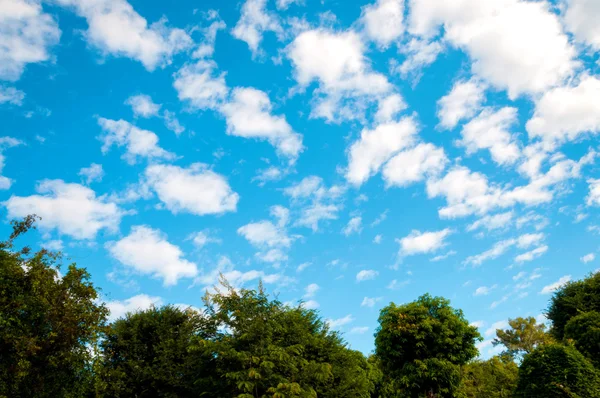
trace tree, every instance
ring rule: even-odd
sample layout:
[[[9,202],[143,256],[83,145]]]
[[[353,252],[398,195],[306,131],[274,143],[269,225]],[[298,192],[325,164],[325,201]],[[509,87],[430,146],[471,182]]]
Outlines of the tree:
[[[566,325],[570,319],[582,313],[591,311],[600,312],[600,271],[582,280],[567,283],[566,285],[556,291],[553,296],[548,311],[547,316],[552,322],[551,334],[558,340],[563,340]]]
[[[564,336],[566,340],[572,340],[576,348],[589,359],[590,359],[595,366],[600,369],[600,313],[596,312],[586,312],[570,319],[565,326]]]
[[[589,361],[578,351],[574,347],[557,344],[547,344],[539,347],[525,357],[519,369],[519,378],[514,397],[519,398],[533,397],[540,398],[557,398],[561,397],[576,398],[600,398],[600,381],[597,371]]]
[[[505,353],[514,359],[520,357],[533,351],[537,346],[551,342],[552,340],[550,336],[546,331],[546,325],[537,323],[534,317],[525,318],[519,317],[515,319],[509,319],[509,324],[510,328],[503,330],[499,328],[496,332],[497,337],[493,341],[493,346],[502,345],[506,348]]]
[[[222,392],[213,396],[246,398],[255,397],[368,397],[374,386],[372,368],[361,353],[348,349],[338,333],[330,331],[326,323],[322,321],[315,311],[306,309],[301,306],[289,307],[276,300],[270,300],[260,284],[259,290],[235,289],[224,282],[225,291],[206,295],[205,300],[205,316],[220,326],[213,339],[198,338],[191,350],[202,358],[214,358],[214,368],[219,377]]]
[[[206,358],[200,361],[188,351],[192,339],[201,336],[207,336],[214,330],[196,310],[190,309],[184,310],[171,306],[167,306],[160,308],[152,308],[140,312],[127,314],[125,318],[117,320],[110,326],[102,343],[103,358],[100,370],[99,390],[106,396],[119,397],[194,397],[212,389],[212,384],[191,382],[200,375],[205,376],[202,381],[219,381],[210,370],[210,361]]]
[[[459,396],[466,398],[477,398],[481,397],[492,398],[497,398],[512,397],[517,384],[518,374],[518,367],[512,359],[506,355],[495,356],[485,361],[478,360],[469,363],[462,368],[462,379],[459,391]]]
[[[426,294],[413,302],[399,306],[393,303],[382,309],[379,318],[379,325],[375,337],[376,354],[380,362],[385,377],[389,380],[408,397],[435,396],[454,397],[460,382],[460,367],[476,356],[478,352],[474,342],[482,340],[476,328],[469,325],[462,312],[451,307],[448,300]]]
[[[36,216],[30,216],[21,221],[13,223],[13,232],[8,240],[0,244],[0,396],[19,397],[84,397],[92,387],[92,376],[93,350],[100,336],[108,312],[104,305],[98,303],[98,294],[86,270],[71,263],[63,276],[59,271],[61,255],[43,250],[30,255],[30,249],[26,247],[20,250],[15,249],[14,240],[34,227]]]

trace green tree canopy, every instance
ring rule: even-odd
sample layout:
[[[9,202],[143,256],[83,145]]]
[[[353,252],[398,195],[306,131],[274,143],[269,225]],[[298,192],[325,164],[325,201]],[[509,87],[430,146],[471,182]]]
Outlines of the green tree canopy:
[[[458,396],[465,398],[506,398],[511,397],[517,385],[518,373],[518,367],[512,359],[507,355],[495,356],[486,361],[478,360],[469,363],[462,368],[462,379]]]
[[[0,396],[17,397],[81,397],[92,384],[91,377],[92,353],[103,327],[108,310],[97,301],[98,295],[86,270],[71,264],[64,275],[59,274],[61,256],[44,250],[30,255],[30,249],[15,250],[14,240],[33,226],[35,220],[33,216],[12,224],[14,230],[9,240],[0,244]]]
[[[566,340],[573,340],[575,347],[590,360],[594,365],[600,369],[600,313],[596,312],[586,312],[571,318],[566,324],[564,336]]]
[[[369,397],[374,385],[375,371],[360,352],[348,349],[338,333],[330,331],[315,311],[306,309],[300,306],[289,307],[276,300],[271,300],[260,285],[258,290],[235,289],[225,283],[225,291],[207,295],[205,299],[206,309],[205,316],[219,326],[214,338],[198,338],[192,349],[201,358],[214,358],[214,370],[219,376],[219,383],[224,390],[219,397],[225,396],[242,398],[259,397]]]
[[[379,359],[385,378],[394,379],[394,384],[409,397],[432,396],[454,397],[460,382],[460,367],[476,356],[478,352],[475,343],[481,338],[476,328],[469,325],[461,310],[453,309],[448,300],[426,294],[415,301],[404,305],[391,304],[381,310],[378,327],[375,338],[376,354]]]
[[[519,398],[533,397],[540,398],[596,398],[600,397],[600,381],[597,371],[589,361],[578,351],[574,347],[557,344],[547,344],[539,347],[525,357],[519,369],[519,378],[517,387],[514,397]]]
[[[205,358],[200,361],[189,353],[189,348],[193,338],[206,336],[214,330],[196,310],[190,309],[184,310],[171,306],[166,306],[161,308],[153,308],[140,312],[128,314],[123,318],[116,321],[110,326],[102,343],[103,357],[98,386],[103,395],[114,397],[188,397],[198,396],[205,391],[211,391],[215,386],[211,384],[192,382],[201,375],[204,382],[218,381],[210,367],[210,361]]]
[[[582,280],[570,282],[555,292],[551,300],[547,315],[553,324],[550,332],[559,340],[563,339],[566,325],[570,319],[580,314],[587,312],[600,312],[600,271]]]
[[[534,317],[525,318],[519,317],[514,319],[509,319],[509,329],[498,329],[496,332],[497,337],[493,341],[493,346],[502,345],[505,347],[505,354],[513,358],[519,358],[533,351],[537,346],[551,342],[552,340],[550,336],[546,331],[546,326],[537,322]]]

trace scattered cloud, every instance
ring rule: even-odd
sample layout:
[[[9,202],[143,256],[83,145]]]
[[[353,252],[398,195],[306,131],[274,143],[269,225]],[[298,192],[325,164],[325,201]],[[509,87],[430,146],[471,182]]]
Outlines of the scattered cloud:
[[[374,270],[362,270],[357,273],[356,277],[356,281],[359,282],[376,279],[375,278],[378,276],[379,272]]]
[[[551,284],[544,286],[542,290],[541,289],[540,294],[548,294],[552,293],[563,286],[570,281],[571,281],[571,275],[567,275],[562,277],[557,281]]]

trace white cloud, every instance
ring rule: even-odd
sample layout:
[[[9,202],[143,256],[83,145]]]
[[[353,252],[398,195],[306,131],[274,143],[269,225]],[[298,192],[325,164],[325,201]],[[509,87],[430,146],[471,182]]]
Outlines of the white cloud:
[[[445,259],[456,254],[457,254],[457,252],[453,250],[451,250],[447,252],[447,253],[433,257],[430,261],[435,262],[437,262]]]
[[[407,57],[402,64],[395,66],[392,62],[392,71],[398,73],[405,78],[412,74],[418,79],[422,69],[432,64],[437,58],[444,48],[440,43],[435,41],[431,42],[427,40],[420,40],[413,37],[407,44],[400,47],[400,51]]]
[[[449,93],[438,101],[438,110],[437,114],[440,121],[439,126],[445,129],[453,129],[460,121],[472,118],[479,110],[485,99],[485,95],[486,85],[482,82],[473,78],[469,80],[461,80],[456,82]]]
[[[164,110],[163,112],[163,116],[165,127],[172,131],[177,135],[179,135],[185,131],[185,128],[181,125],[174,112],[168,111],[169,110]]]
[[[22,105],[23,99],[26,97],[24,92],[13,87],[9,87],[0,85],[0,104],[8,103],[19,106]]]
[[[218,284],[221,275],[235,288],[241,287],[247,283],[260,278],[264,284],[273,284],[277,283],[283,285],[290,283],[294,280],[281,274],[267,274],[263,271],[251,270],[244,272],[235,269],[234,265],[228,257],[223,256],[219,258],[216,266],[208,272],[203,272],[195,279],[194,284],[202,284],[206,290],[212,291],[214,286]]]
[[[85,167],[79,170],[78,175],[85,178],[85,181],[88,185],[93,182],[97,181],[101,181],[104,176],[104,171],[102,165],[96,163],[92,163],[89,167]]]
[[[374,270],[362,270],[357,273],[356,278],[357,282],[360,282],[368,280],[372,280],[376,278],[378,275],[380,273]]]
[[[148,26],[146,19],[139,15],[126,0],[56,0],[59,4],[73,8],[77,14],[85,18],[88,24],[88,29],[85,34],[88,43],[95,47],[105,55],[109,54],[131,58],[140,61],[147,70],[151,71],[158,67],[162,67],[171,63],[171,59],[173,55],[188,48],[192,45],[192,40],[184,30],[166,27],[166,17]]]
[[[540,215],[533,212],[530,212],[523,216],[519,217],[516,221],[516,225],[518,229],[522,228],[524,226],[529,224],[533,224],[534,228],[539,231],[545,228],[549,224],[549,220],[545,217]]]
[[[103,131],[102,135],[97,138],[103,143],[102,150],[103,153],[107,153],[113,145],[126,148],[126,153],[122,156],[129,164],[134,164],[140,156],[150,159],[157,159],[172,160],[176,158],[175,154],[165,150],[158,145],[158,136],[153,132],[141,129],[124,120],[112,120],[99,117],[98,122]]]
[[[311,298],[315,296],[315,295],[320,289],[319,285],[313,283],[308,285],[307,285],[305,289],[305,293],[303,297],[304,298]]]
[[[382,297],[368,298],[370,297],[364,297],[364,298],[361,304],[361,307],[370,307],[370,308],[374,307],[376,303],[382,300]]]
[[[495,285],[489,287],[485,286],[481,286],[476,289],[473,295],[476,296],[484,295],[488,295],[490,292],[496,288],[498,288],[497,287],[496,283]]]
[[[420,231],[414,230],[407,236],[401,239],[397,239],[397,241],[400,245],[399,256],[408,256],[417,254],[432,253],[447,245],[446,244],[445,239],[454,232],[451,229],[447,228],[439,231],[429,231],[421,233]]]
[[[600,50],[600,27],[597,22],[600,18],[600,4],[595,0],[567,0],[563,3],[567,6],[564,16],[564,21],[568,30],[574,33],[576,39],[591,46],[596,50]]]
[[[200,249],[210,243],[220,243],[221,239],[214,237],[210,235],[209,231],[199,231],[194,233],[190,234],[186,240],[191,240],[194,245],[195,246]]]
[[[286,49],[286,54],[293,64],[295,79],[303,89],[315,80],[319,82],[319,88],[315,92],[315,102],[311,116],[324,118],[329,121],[335,121],[361,118],[369,101],[377,99],[391,90],[392,86],[384,75],[372,71],[370,64],[364,54],[364,45],[359,35],[353,31],[335,32],[321,29],[302,31]]]
[[[36,214],[42,218],[39,222],[41,228],[49,230],[57,229],[60,233],[68,235],[76,239],[94,239],[99,230],[106,229],[113,232],[118,229],[121,217],[125,214],[116,204],[108,202],[104,197],[97,198],[95,192],[89,188],[78,184],[66,183],[62,180],[44,180],[36,185],[37,195],[22,197],[13,195],[3,203],[8,212],[8,218],[22,218],[30,214]]]
[[[549,285],[543,287],[543,288],[540,292],[540,294],[549,294],[559,289],[571,280],[571,275],[568,275],[561,277],[558,281]]]
[[[225,81],[225,72],[218,75],[214,74],[217,67],[213,61],[200,60],[194,64],[187,64],[177,71],[174,75],[174,81],[173,85],[177,92],[179,100],[183,101],[187,101],[192,108],[203,110],[208,109],[217,109],[224,104],[228,96],[229,90]]]
[[[378,102],[378,106],[377,111],[375,115],[375,120],[380,123],[391,122],[396,116],[396,115],[407,108],[407,105],[401,95],[394,93],[382,99]]]
[[[199,163],[195,163],[186,168],[168,165],[151,165],[146,168],[145,175],[148,185],[157,193],[158,197],[172,213],[187,212],[198,215],[219,214],[236,210],[240,195],[232,191],[225,177],[208,169],[206,165]]]
[[[124,103],[131,106],[135,116],[140,116],[146,118],[153,116],[157,116],[161,107],[161,105],[153,102],[152,98],[148,95],[141,94],[129,97]]]
[[[410,282],[410,280],[400,281],[394,279],[387,285],[387,289],[393,290],[397,290],[404,286],[408,285]]]
[[[594,253],[588,253],[580,258],[581,261],[585,264],[586,264],[595,260],[595,256],[596,257]]]
[[[366,35],[382,47],[386,47],[401,36],[404,30],[403,18],[404,10],[404,0],[377,0],[377,3],[363,7],[361,18]]]
[[[470,323],[470,326],[477,327],[475,328],[480,328],[484,327],[486,323],[484,321],[480,320],[479,321],[475,321]]]
[[[342,232],[345,236],[348,236],[354,233],[360,233],[362,230],[362,218],[358,216],[357,217],[353,217],[343,229]]]
[[[334,186],[328,188],[323,184],[323,180],[317,176],[309,176],[304,178],[298,183],[284,189],[284,193],[292,198],[292,204],[302,204],[301,214],[294,225],[310,227],[317,232],[320,221],[337,219],[337,215],[341,208],[338,202],[345,188]]]
[[[129,235],[116,242],[109,242],[106,247],[112,256],[124,265],[142,274],[149,274],[154,277],[162,279],[166,286],[175,285],[180,278],[190,278],[196,276],[198,272],[196,264],[185,259],[183,253],[179,247],[168,242],[165,235],[159,230],[142,225],[132,227]]]
[[[589,193],[587,197],[586,198],[586,202],[588,206],[600,206],[600,179],[590,179],[588,180],[589,188]]]
[[[46,61],[50,59],[49,48],[58,43],[61,36],[61,32],[55,20],[48,14],[44,13],[40,1],[32,0],[5,0],[0,3],[0,44],[0,80],[16,81],[20,78],[27,64]]]
[[[128,313],[132,313],[146,310],[154,306],[160,306],[163,302],[160,297],[149,296],[145,294],[140,294],[124,300],[113,300],[105,303],[110,313],[109,317],[109,321],[113,321],[123,317]]]
[[[507,89],[509,96],[513,99],[523,93],[538,93],[560,83],[571,75],[578,64],[575,60],[576,52],[563,31],[558,16],[551,11],[547,2],[536,2],[516,0],[496,0],[492,1],[466,0],[450,2],[442,0],[410,0],[409,32],[426,37],[432,37],[438,34],[440,25],[444,27],[444,38],[454,45],[465,50],[472,60],[472,72],[499,88]]]
[[[300,273],[301,272],[305,270],[307,268],[313,264],[310,262],[304,262],[297,267],[296,272]]]
[[[502,165],[515,163],[520,158],[520,149],[516,139],[510,131],[513,126],[517,124],[518,120],[518,112],[516,108],[509,107],[505,107],[496,111],[489,108],[484,109],[479,115],[464,126],[461,132],[462,138],[459,143],[465,147],[468,155],[482,149],[489,149],[492,159],[497,163]]]
[[[267,94],[262,91],[252,88],[237,88],[233,90],[231,101],[222,106],[221,110],[226,117],[228,134],[248,138],[255,138],[267,140],[278,149],[278,153],[289,158],[292,163],[303,149],[302,136],[294,132],[284,116],[275,116],[271,114],[272,105]]]
[[[519,255],[515,257],[515,261],[518,263],[527,262],[539,257],[546,253],[548,249],[548,245],[544,245],[539,247],[525,253]]]
[[[600,133],[600,79],[593,76],[584,75],[575,86],[558,87],[545,92],[536,104],[535,111],[532,118],[526,123],[526,128],[531,138],[539,137],[549,144],[561,144],[568,141],[573,141],[586,133]]]
[[[471,264],[475,266],[481,265],[485,261],[497,258],[503,254],[511,247],[515,244],[515,239],[509,239],[507,240],[499,241],[490,249],[480,254],[474,256],[470,256],[463,262],[466,264]]]
[[[495,335],[497,329],[505,329],[509,328],[510,325],[509,325],[508,321],[504,320],[503,321],[499,321],[492,324],[484,333],[485,337],[490,337]]]
[[[467,227],[467,231],[473,231],[478,229],[483,228],[489,231],[499,229],[504,229],[509,227],[512,223],[514,213],[512,211],[485,216],[474,222]]]
[[[313,300],[307,300],[301,304],[302,307],[306,309],[316,309],[320,307],[320,305],[317,301]]]
[[[44,242],[41,243],[41,246],[45,249],[53,251],[60,251],[64,248],[64,244],[62,240],[58,239],[56,240],[51,240]]]
[[[260,248],[285,247],[289,247],[291,244],[291,240],[287,235],[285,231],[269,221],[264,220],[262,221],[248,224],[241,227],[237,230],[238,234],[242,235],[252,244]]]
[[[534,234],[524,234],[518,237],[517,242],[516,242],[518,247],[524,249],[538,244],[545,238],[545,234],[543,233],[536,233]]]
[[[354,327],[350,330],[350,334],[365,334],[369,329],[369,327],[365,326],[363,327]]]
[[[270,31],[281,34],[283,30],[276,15],[266,10],[266,0],[247,0],[242,7],[240,19],[232,31],[232,35],[238,39],[247,43],[254,56],[259,52],[259,46],[262,40],[263,32]]]
[[[333,329],[337,329],[345,325],[354,321],[354,317],[350,314],[349,314],[345,316],[345,317],[333,320],[334,319],[327,319],[326,322],[332,330]]]
[[[290,5],[295,3],[298,4],[302,4],[303,2],[303,0],[277,0],[276,7],[281,10],[286,10]]]
[[[4,137],[0,137],[0,190],[7,190],[12,186],[13,180],[7,177],[2,175],[3,170],[5,165],[5,157],[3,152],[7,149],[18,146],[25,145],[23,141],[12,137],[6,136]]]
[[[382,236],[383,235],[379,234],[375,236],[373,240],[373,243],[378,244],[380,244],[382,240]]]
[[[383,169],[382,175],[387,187],[394,186],[398,186],[402,187],[416,182],[423,181],[426,177],[437,176],[443,171],[448,161],[443,148],[439,148],[432,144],[428,143],[421,143],[415,147],[401,152],[396,155],[387,162]]]
[[[414,143],[417,132],[417,125],[412,117],[407,117],[397,122],[393,122],[381,124],[372,130],[366,129],[362,129],[360,139],[354,142],[348,150],[348,169],[346,173],[346,179],[350,182],[356,185],[360,185],[369,179],[368,178],[379,171],[380,167],[396,153],[401,150],[410,146]]]

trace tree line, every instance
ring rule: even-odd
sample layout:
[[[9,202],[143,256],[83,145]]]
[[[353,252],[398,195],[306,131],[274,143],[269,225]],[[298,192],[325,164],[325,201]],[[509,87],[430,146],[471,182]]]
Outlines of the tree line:
[[[549,397],[592,398],[600,396],[600,273],[567,284],[554,293],[546,313],[551,325],[548,329],[533,318],[510,319],[508,328],[498,330],[493,344],[503,347],[502,353],[487,360],[478,359],[477,342],[482,340],[477,328],[469,324],[461,310],[453,308],[447,299],[426,294],[407,304],[391,303],[381,310],[375,337],[375,351],[367,357],[348,347],[341,334],[330,329],[317,311],[304,308],[301,304],[289,306],[268,295],[260,283],[257,289],[236,289],[223,280],[214,292],[205,294],[202,309],[161,306],[129,314],[108,323],[109,312],[85,269],[72,263],[60,271],[61,255],[43,249],[33,253],[28,247],[17,249],[14,240],[35,226],[35,217],[13,222],[13,233],[0,246],[0,397],[160,397],[251,398],[261,397],[402,398]]]

